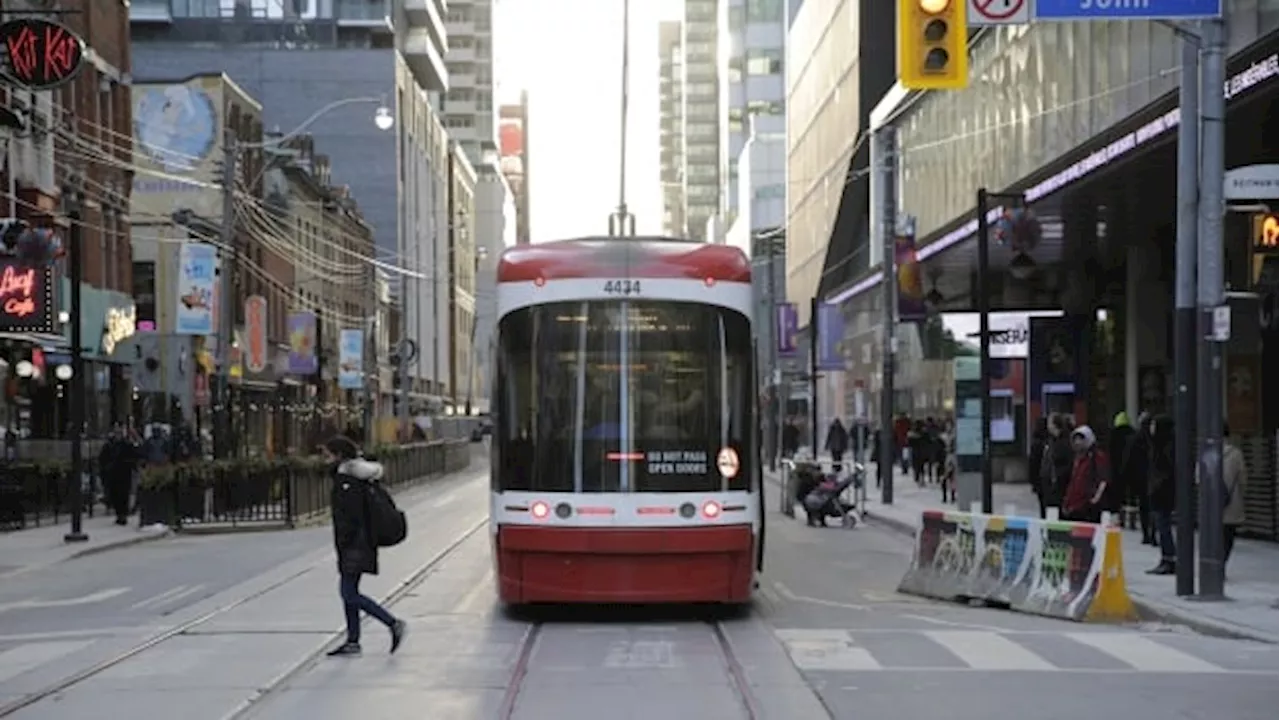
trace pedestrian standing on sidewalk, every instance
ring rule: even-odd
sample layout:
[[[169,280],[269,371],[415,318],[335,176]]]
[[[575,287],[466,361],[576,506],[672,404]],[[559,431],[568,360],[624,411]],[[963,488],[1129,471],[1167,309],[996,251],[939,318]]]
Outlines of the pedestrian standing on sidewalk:
[[[849,435],[838,416],[830,424],[824,448],[831,454],[834,466],[840,468],[843,457],[849,445]]]
[[[1177,505],[1174,465],[1174,436],[1173,419],[1161,414],[1152,420],[1152,429],[1148,441],[1148,491],[1160,553],[1160,562],[1146,573],[1154,575],[1172,575],[1176,573],[1176,548],[1173,527],[1173,513]]]
[[[102,481],[107,503],[116,516],[115,525],[127,526],[130,507],[130,498],[134,473],[139,465],[140,459],[137,449],[127,438],[123,427],[117,425],[100,451],[98,459],[99,474]]]
[[[329,652],[328,656],[355,656],[361,654],[361,612],[370,615],[387,627],[391,636],[391,652],[395,653],[404,638],[407,627],[404,621],[396,618],[373,599],[360,593],[361,576],[378,574],[378,547],[370,509],[370,484],[381,480],[383,465],[362,458],[359,449],[352,440],[344,436],[333,436],[320,449],[332,466],[333,482],[331,501],[332,520],[340,581],[340,595],[344,608],[347,635],[345,643]]]
[[[1232,442],[1229,425],[1224,421],[1222,426],[1223,442],[1223,478],[1224,506],[1222,519],[1224,547],[1223,563],[1225,568],[1233,549],[1239,526],[1245,522],[1245,513],[1244,496],[1247,472],[1243,452]]]
[[[1110,461],[1105,451],[1098,447],[1095,434],[1088,425],[1081,425],[1071,432],[1070,440],[1075,456],[1069,481],[1067,485],[1062,507],[1064,518],[1076,522],[1099,523],[1108,495],[1108,488],[1111,483]]]

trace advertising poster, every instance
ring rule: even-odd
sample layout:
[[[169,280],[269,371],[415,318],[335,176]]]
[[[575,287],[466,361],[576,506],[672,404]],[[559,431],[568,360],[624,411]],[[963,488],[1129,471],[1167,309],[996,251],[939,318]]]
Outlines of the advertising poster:
[[[339,387],[345,389],[361,389],[363,385],[363,354],[364,348],[363,331],[359,329],[341,329],[339,337],[339,364],[338,379]]]
[[[245,359],[246,369],[251,373],[262,373],[268,366],[268,356],[267,301],[263,296],[254,295],[245,299],[245,309],[246,340],[247,344]]]
[[[216,279],[217,250],[210,244],[189,242],[182,244],[179,254],[177,293],[174,333],[180,335],[215,335],[214,310],[214,298]]]
[[[779,303],[776,307],[777,338],[778,345],[777,349],[779,356],[786,357],[792,356],[797,352],[796,341],[798,330],[798,319],[797,308],[794,303]]]
[[[311,375],[317,372],[318,364],[316,343],[317,335],[317,315],[309,311],[297,311],[289,314],[287,321],[288,345],[287,372],[294,375]]]
[[[816,366],[817,370],[843,370],[845,366],[843,357],[841,353],[841,342],[843,338],[843,316],[841,307],[837,305],[819,304],[816,324],[818,331],[818,354]]]
[[[918,260],[914,235],[900,235],[895,237],[895,266],[897,270],[897,285],[899,322],[918,322],[924,320],[927,314],[922,268]]]

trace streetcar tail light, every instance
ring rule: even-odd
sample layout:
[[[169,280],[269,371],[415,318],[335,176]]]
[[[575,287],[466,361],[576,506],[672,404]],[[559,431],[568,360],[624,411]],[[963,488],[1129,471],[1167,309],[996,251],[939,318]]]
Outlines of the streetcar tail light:
[[[709,276],[704,279],[704,282],[707,287],[711,287],[715,285],[716,281],[714,277]]]
[[[530,513],[533,518],[540,520],[546,519],[550,513],[550,508],[547,503],[540,501],[535,501],[530,507]]]
[[[720,504],[714,501],[708,501],[702,505],[702,513],[705,519],[717,519],[721,514],[722,509]]]
[[[546,281],[544,277],[540,276],[537,276],[534,281],[535,287],[541,288],[545,285]]]

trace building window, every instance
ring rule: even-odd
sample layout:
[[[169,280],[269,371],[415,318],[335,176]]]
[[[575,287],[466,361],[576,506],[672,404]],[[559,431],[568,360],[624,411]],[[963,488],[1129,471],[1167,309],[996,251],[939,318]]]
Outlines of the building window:
[[[466,35],[456,34],[448,36],[448,45],[450,49],[466,49],[475,47],[475,37]]]
[[[744,28],[746,23],[746,19],[745,9],[741,6],[733,6],[728,9],[728,26],[731,31],[738,31]]]
[[[779,23],[785,21],[783,0],[747,0],[747,21],[755,23]]]
[[[757,50],[749,52],[746,64],[747,74],[756,76],[765,75],[776,75],[782,73],[783,65],[783,58],[781,50]]]
[[[756,101],[752,101],[748,103],[747,112],[753,115],[781,115],[786,111],[782,102]]]

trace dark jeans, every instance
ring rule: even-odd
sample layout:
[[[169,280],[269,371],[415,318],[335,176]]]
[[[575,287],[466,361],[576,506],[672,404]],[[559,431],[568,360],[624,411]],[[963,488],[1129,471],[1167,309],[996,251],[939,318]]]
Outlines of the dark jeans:
[[[1161,561],[1172,563],[1176,561],[1176,549],[1174,537],[1172,512],[1167,510],[1155,510],[1152,514],[1157,538],[1161,553]]]
[[[365,612],[390,628],[395,624],[396,620],[391,614],[374,600],[360,593],[359,586],[362,576],[358,574],[342,574],[340,578],[340,596],[343,602],[347,631],[347,642],[355,644],[359,644],[361,632],[360,611]]]
[[[1229,525],[1223,524],[1223,540],[1224,546],[1223,564],[1225,568],[1234,546],[1238,527],[1235,525]]]

